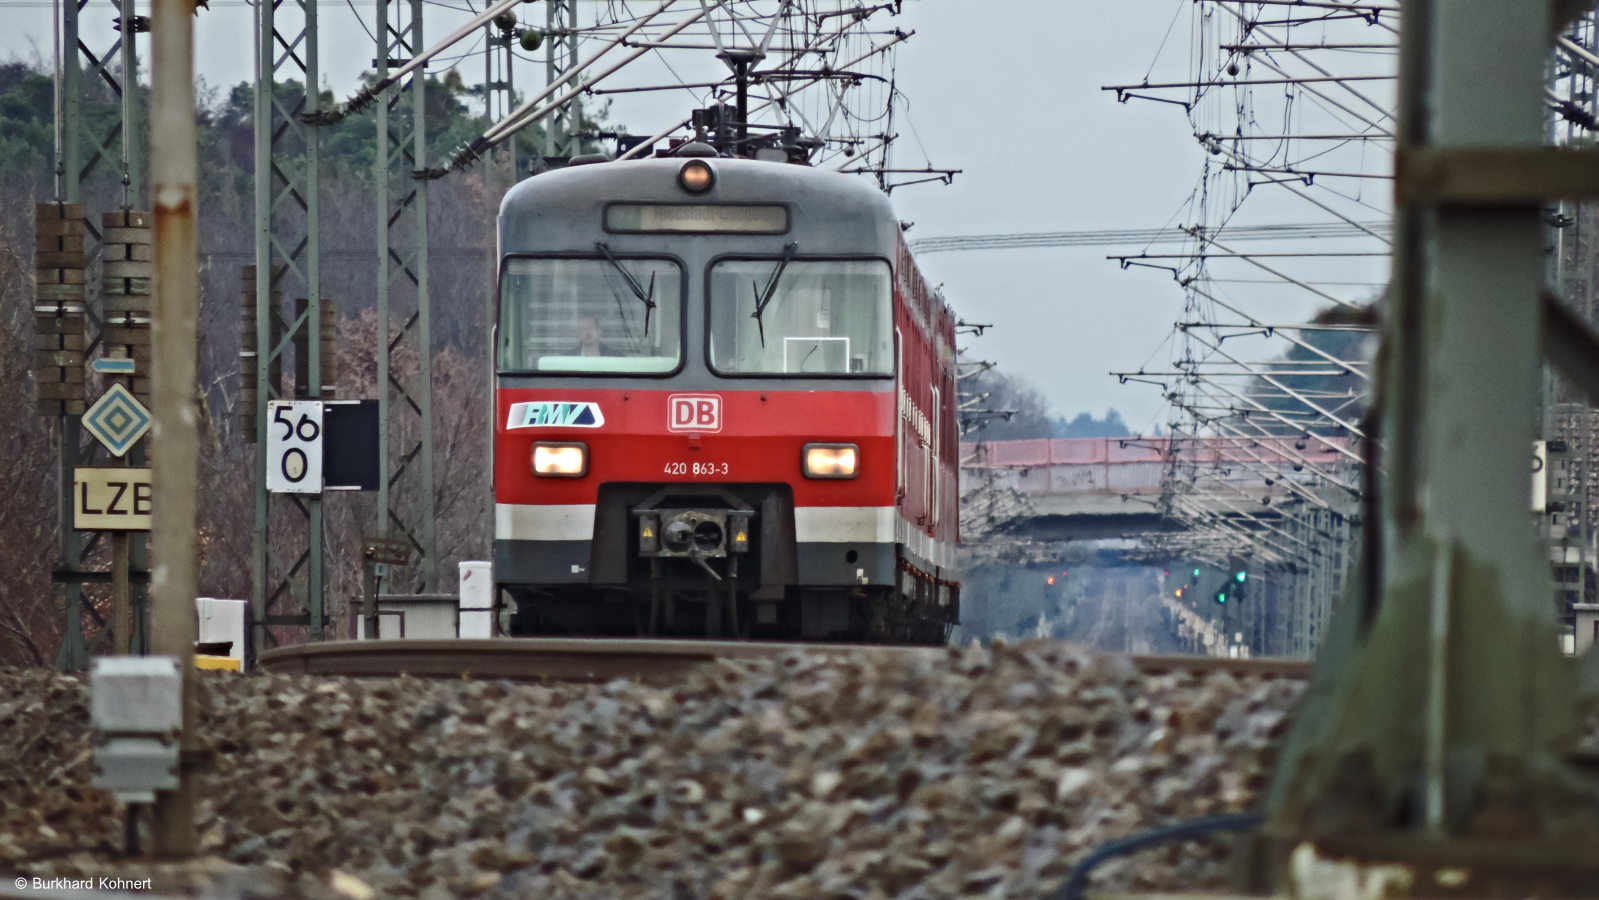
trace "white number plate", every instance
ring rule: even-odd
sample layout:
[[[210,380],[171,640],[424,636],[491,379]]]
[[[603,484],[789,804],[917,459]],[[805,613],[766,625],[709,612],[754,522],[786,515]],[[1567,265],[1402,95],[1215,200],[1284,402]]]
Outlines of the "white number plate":
[[[272,401],[268,410],[267,485],[270,492],[284,493],[319,494],[323,489],[323,407],[320,401]]]
[[[730,474],[730,465],[725,462],[685,462],[666,462],[664,471],[666,475],[703,477],[712,476],[725,476]]]

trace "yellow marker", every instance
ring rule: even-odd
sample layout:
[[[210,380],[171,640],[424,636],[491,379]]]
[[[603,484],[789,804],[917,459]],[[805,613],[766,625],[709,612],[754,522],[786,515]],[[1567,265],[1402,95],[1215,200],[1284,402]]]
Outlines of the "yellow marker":
[[[221,656],[197,654],[194,658],[196,669],[230,671],[236,672],[241,671],[240,660],[227,656]]]

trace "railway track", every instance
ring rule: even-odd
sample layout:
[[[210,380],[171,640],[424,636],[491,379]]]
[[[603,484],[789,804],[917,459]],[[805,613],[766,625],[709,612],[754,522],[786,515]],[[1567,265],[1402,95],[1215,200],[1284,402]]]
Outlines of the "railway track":
[[[397,640],[345,641],[298,645],[270,650],[260,655],[258,666],[270,672],[357,677],[434,677],[500,679],[531,681],[606,681],[621,678],[657,683],[668,682],[708,668],[721,659],[772,659],[796,651],[889,655],[928,652],[930,648],[848,644],[814,644],[677,640],[528,638],[485,640]],[[1128,655],[1134,666],[1148,675],[1226,671],[1238,675],[1307,679],[1310,662],[1275,658],[1241,659],[1195,656]]]

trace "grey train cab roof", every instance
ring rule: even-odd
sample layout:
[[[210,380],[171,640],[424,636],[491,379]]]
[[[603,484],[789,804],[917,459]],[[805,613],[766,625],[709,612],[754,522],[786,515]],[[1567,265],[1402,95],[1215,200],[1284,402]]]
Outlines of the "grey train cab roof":
[[[507,193],[500,208],[500,254],[564,252],[595,253],[595,241],[604,241],[618,252],[645,252],[668,243],[677,248],[700,241],[714,254],[781,252],[784,245],[794,241],[796,255],[872,255],[895,259],[898,225],[887,197],[865,178],[801,165],[740,159],[695,157],[630,160],[583,165],[550,171],[522,181]],[[731,204],[783,203],[791,210],[787,234],[610,233],[602,225],[606,204],[629,201],[647,203]],[[678,185],[678,172],[693,158],[709,164],[716,175],[712,187],[694,194]]]

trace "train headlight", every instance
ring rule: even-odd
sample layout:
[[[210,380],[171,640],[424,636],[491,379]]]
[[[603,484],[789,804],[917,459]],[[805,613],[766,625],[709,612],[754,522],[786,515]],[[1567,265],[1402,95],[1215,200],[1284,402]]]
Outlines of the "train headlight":
[[[702,160],[695,159],[685,163],[680,170],[678,177],[679,184],[684,189],[692,193],[703,193],[715,184],[715,174],[710,165]]]
[[[856,444],[842,443],[809,443],[803,446],[802,454],[805,477],[816,479],[849,479],[857,476],[859,468],[859,448]]]
[[[588,468],[588,449],[585,443],[577,442],[535,442],[532,451],[532,470],[535,475],[546,477],[567,477],[574,478],[586,476]]]

